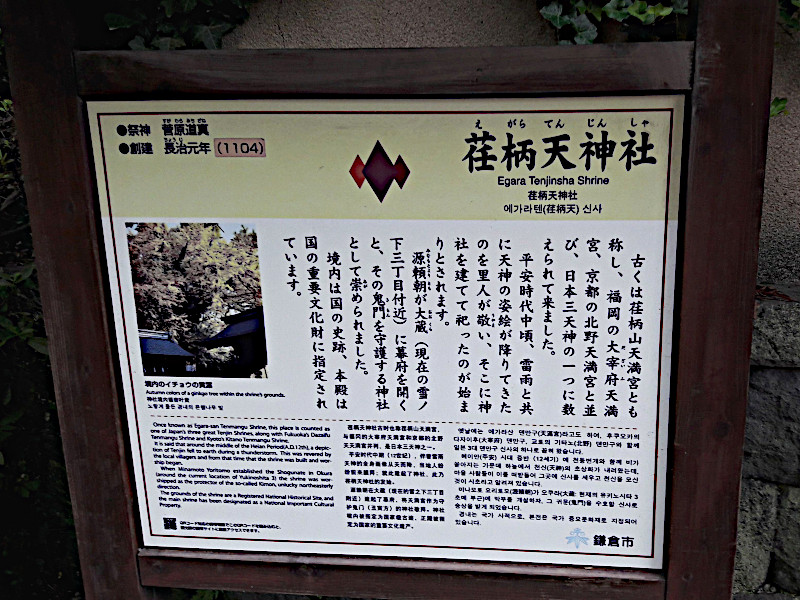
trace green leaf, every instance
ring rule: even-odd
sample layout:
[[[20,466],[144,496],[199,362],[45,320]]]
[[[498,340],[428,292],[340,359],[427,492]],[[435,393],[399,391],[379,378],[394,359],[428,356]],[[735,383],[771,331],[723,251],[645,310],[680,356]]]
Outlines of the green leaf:
[[[12,321],[7,317],[1,314],[0,315],[0,328],[17,333],[18,329]]]
[[[587,3],[586,0],[579,0],[573,4],[573,10],[579,15],[587,14],[592,16],[598,21],[602,19],[602,7],[599,6],[592,3]]]
[[[195,38],[203,44],[206,49],[218,49],[217,41],[208,26],[202,26],[196,29]]]
[[[7,439],[14,430],[14,425],[20,420],[24,413],[23,409],[18,409],[17,411],[1,419],[0,420],[0,441]]]
[[[596,38],[598,34],[597,27],[590,21],[588,17],[585,15],[580,15],[573,20],[572,24],[576,31],[575,40],[576,44],[582,45],[591,44]]]
[[[643,0],[637,0],[632,3],[628,10],[628,14],[638,19],[647,25],[648,18],[653,16],[647,3]]]
[[[136,35],[128,44],[129,48],[133,50],[146,50],[147,48],[144,40],[142,36]]]
[[[599,22],[602,18],[602,7],[597,5],[591,4],[587,6],[586,12],[590,14]]]
[[[556,29],[560,29],[570,23],[571,19],[569,17],[562,15],[563,9],[561,5],[556,1],[555,1],[550,4],[545,6],[539,11],[541,15],[551,23]]]
[[[153,40],[153,44],[157,50],[173,50],[181,48],[186,46],[185,41],[179,38],[175,37],[161,37]]]
[[[648,5],[645,0],[637,0],[631,4],[628,10],[629,15],[639,20],[645,25],[650,25],[658,18],[662,18],[672,13],[672,7],[665,7],[660,3],[656,5]]]
[[[673,12],[673,7],[664,6],[660,3],[656,5],[651,7],[652,11],[656,18],[662,18],[667,16]]]
[[[631,4],[631,0],[610,0],[607,4],[602,7],[602,11],[608,16],[613,19],[620,22],[626,19],[629,15],[628,11]]]
[[[194,28],[194,39],[202,44],[207,49],[218,49],[221,45],[221,38],[232,29],[232,26],[226,23],[209,26],[205,25],[198,26]]]
[[[13,193],[8,196],[4,198],[2,204],[0,204],[0,211],[6,210],[19,196],[19,193]]]
[[[105,23],[109,30],[125,29],[133,27],[139,24],[138,20],[130,16],[117,13],[107,13],[105,16]]]
[[[675,14],[686,15],[688,14],[688,0],[673,0],[673,11]],[[800,0],[792,0],[795,1],[800,1]]]
[[[48,344],[46,338],[38,337],[33,337],[27,340],[28,345],[36,351],[42,353],[40,354],[49,355]]]
[[[775,117],[784,114],[788,114],[787,108],[788,100],[787,98],[776,97],[771,101],[769,113],[769,117]]]
[[[197,5],[197,0],[162,0],[160,4],[164,9],[166,17],[170,18],[177,13],[190,13]]]
[[[800,29],[800,11],[797,10],[800,8],[800,1],[796,0],[791,0],[791,6],[788,6],[782,3],[779,6],[779,16],[783,26],[788,28],[793,31]]]
[[[23,281],[29,279],[32,275],[35,269],[35,264],[32,262],[26,265],[19,273],[18,281]]]

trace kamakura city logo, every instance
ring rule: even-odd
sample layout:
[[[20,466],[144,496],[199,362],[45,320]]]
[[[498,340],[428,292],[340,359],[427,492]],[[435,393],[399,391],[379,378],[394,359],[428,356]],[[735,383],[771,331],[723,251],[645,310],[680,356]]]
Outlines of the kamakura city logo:
[[[375,145],[365,164],[358,154],[349,171],[357,186],[361,188],[365,180],[367,181],[380,202],[382,203],[393,182],[396,182],[401,190],[410,173],[410,171],[400,154],[393,164],[380,142],[376,141]]]

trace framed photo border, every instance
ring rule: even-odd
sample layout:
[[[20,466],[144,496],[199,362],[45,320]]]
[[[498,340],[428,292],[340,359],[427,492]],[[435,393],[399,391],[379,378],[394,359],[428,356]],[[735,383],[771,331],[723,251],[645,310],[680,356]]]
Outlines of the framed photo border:
[[[693,4],[696,41],[617,45],[499,48],[133,52],[80,51],[78,11],[69,0],[1,0],[2,19],[56,390],[57,402],[87,598],[159,599],[165,586],[402,599],[453,598],[675,600],[728,600],[731,592],[753,308],[773,48],[774,0],[699,0]],[[104,273],[99,219],[83,101],[90,99],[445,97],[659,94],[686,94],[688,101],[684,150],[682,208],[677,277],[666,562],[662,571],[565,567],[505,563],[234,552],[142,549],[127,446],[107,282]]]

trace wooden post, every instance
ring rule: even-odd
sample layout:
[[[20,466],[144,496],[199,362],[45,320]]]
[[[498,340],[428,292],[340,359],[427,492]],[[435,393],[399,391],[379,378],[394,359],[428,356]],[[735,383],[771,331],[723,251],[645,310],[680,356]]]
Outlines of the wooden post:
[[[776,2],[703,0],[699,6],[683,226],[683,272],[680,307],[676,394],[674,399],[672,497],[667,586],[667,600],[730,598],[736,543],[737,514],[746,407],[761,202],[763,186]]]

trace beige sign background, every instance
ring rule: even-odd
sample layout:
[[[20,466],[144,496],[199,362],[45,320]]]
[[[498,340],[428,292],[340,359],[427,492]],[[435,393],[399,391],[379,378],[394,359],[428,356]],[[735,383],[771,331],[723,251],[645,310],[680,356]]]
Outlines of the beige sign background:
[[[680,96],[601,99],[559,99],[555,111],[552,102],[521,100],[350,101],[188,102],[89,103],[93,145],[98,149],[103,136],[103,153],[96,156],[97,174],[107,173],[108,190],[101,185],[101,209],[107,214],[106,193],[113,195],[114,216],[229,218],[277,217],[282,218],[479,219],[503,220],[563,217],[555,215],[534,217],[503,212],[504,203],[527,203],[529,190],[580,190],[582,203],[603,203],[603,212],[580,217],[601,220],[664,219],[668,178],[672,195],[677,191],[683,102]],[[164,155],[162,126],[164,118],[187,119],[206,118],[210,136],[184,139],[210,142],[215,138],[264,138],[265,158],[216,158],[213,149],[208,155]],[[357,155],[365,161],[379,139],[393,163],[400,154],[411,172],[402,191],[394,185],[382,204],[366,190],[358,190],[348,172]],[[488,131],[493,137],[494,170],[468,172],[468,137]],[[523,164],[508,171],[502,162],[508,132],[516,142],[530,138],[537,155],[533,171]],[[618,144],[604,171],[595,157],[588,171],[581,156],[588,132],[600,141],[603,130]],[[625,168],[622,143],[633,138],[639,146],[644,131],[653,147],[647,154],[658,162]],[[542,138],[570,135],[566,155],[577,168],[562,170],[558,161],[543,169],[548,158]],[[498,178],[531,178],[573,178],[573,184],[498,186]],[[118,143],[152,140],[154,155],[120,154]],[[116,127],[143,123],[151,129],[150,139],[116,135]],[[608,178],[608,184],[580,182],[579,178]],[[645,198],[649,190],[657,190],[657,197]]]
[[[88,106],[110,281],[144,540],[150,546],[507,561],[650,568],[662,567],[673,298],[683,104],[682,96],[609,98],[350,101],[91,102]],[[392,274],[391,240],[400,237],[410,267],[411,252],[442,251],[443,279],[450,288],[457,261],[477,262],[480,241],[495,269],[506,244],[514,250],[515,270],[525,251],[535,258],[535,345],[514,341],[514,352],[529,352],[535,364],[535,384],[508,383],[513,412],[498,412],[503,369],[493,340],[471,342],[471,351],[487,355],[487,377],[493,377],[494,411],[463,413],[455,395],[463,333],[478,333],[435,320],[430,338],[388,322],[387,333],[430,343],[431,402],[411,413],[396,402],[385,413],[374,407],[375,382],[336,354],[325,355],[329,366],[347,370],[353,395],[347,411],[319,412],[313,364],[321,354],[309,333],[308,275],[312,262],[336,250],[346,262],[357,259]],[[269,367],[267,379],[157,376],[143,374],[127,239],[130,223],[247,223],[257,234]],[[564,286],[571,276],[585,289],[584,274],[597,269],[603,284],[601,298],[625,295],[625,307],[641,293],[641,391],[615,415],[567,415],[563,406],[568,396],[566,367],[583,369],[583,345],[573,365],[564,365],[567,347],[558,328],[553,353],[540,347],[547,330],[541,282],[550,263]],[[351,452],[366,436],[426,436],[428,450],[394,460],[414,465],[391,469],[381,494],[362,492],[376,486],[352,483],[366,471]],[[409,171],[402,188],[393,180],[384,198],[350,175],[358,156],[366,164],[378,141],[393,166],[400,157]],[[527,452],[532,485],[517,498],[514,477],[467,474],[512,471]],[[603,321],[600,352],[623,338]],[[489,452],[496,439],[511,451],[493,458],[463,458]],[[186,410],[156,391],[184,390]],[[409,490],[423,490],[435,511],[423,510],[415,492],[393,504]],[[470,250],[457,258],[453,236],[470,240]],[[518,411],[527,392],[533,392],[534,413]],[[330,321],[334,304],[326,297],[318,317]],[[504,145],[512,153],[526,147],[536,152],[506,161]],[[609,248],[614,239],[625,240],[619,263]],[[350,316],[356,308],[347,293],[339,305]],[[485,291],[498,299],[502,283],[495,278]],[[292,271],[303,281],[297,290],[287,287]],[[567,308],[559,288],[553,301],[560,311]],[[597,237],[601,249],[588,252],[584,244]],[[187,452],[186,439],[207,454]],[[374,325],[367,322],[364,335],[372,341]],[[477,323],[479,314],[464,309],[464,316]],[[559,146],[570,168],[552,153]],[[446,297],[451,310],[458,306],[456,295]],[[581,296],[581,321],[590,314]],[[251,146],[230,151],[235,140]],[[482,164],[481,151],[496,158]],[[609,154],[603,166],[602,140]]]

